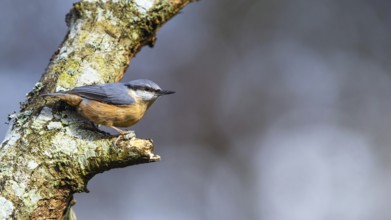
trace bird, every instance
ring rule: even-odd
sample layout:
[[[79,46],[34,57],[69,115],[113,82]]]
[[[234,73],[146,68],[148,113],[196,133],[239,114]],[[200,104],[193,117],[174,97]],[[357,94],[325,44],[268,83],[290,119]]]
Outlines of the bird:
[[[129,127],[135,124],[141,120],[146,112],[155,101],[161,96],[176,93],[173,91],[161,89],[155,82],[147,79],[138,79],[123,83],[122,82],[97,85],[89,85],[76,87],[68,91],[43,94],[42,97],[55,97],[71,106],[76,107],[78,113],[88,120],[96,124],[106,126],[115,130],[121,135],[125,135],[129,133],[129,131],[124,131],[118,127]]]

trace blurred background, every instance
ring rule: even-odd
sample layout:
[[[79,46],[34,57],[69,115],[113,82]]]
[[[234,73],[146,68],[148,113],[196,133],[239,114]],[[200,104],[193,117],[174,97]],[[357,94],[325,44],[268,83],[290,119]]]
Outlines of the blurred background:
[[[161,162],[113,170],[93,177],[88,186],[90,193],[77,194],[75,210],[79,219],[93,219],[226,220],[244,219],[249,220],[378,220],[391,219],[390,199],[391,195],[391,116],[391,1],[345,0],[311,0],[285,1],[279,0],[213,1],[203,0],[189,5],[177,16],[166,24],[158,34],[155,48],[144,48],[133,61],[124,79],[149,78],[164,88],[177,91],[175,95],[158,100],[139,124],[133,127],[139,137],[153,138],[156,145],[155,152],[162,157]],[[63,39],[67,30],[64,19],[74,1],[52,1],[36,0],[31,5],[21,0],[3,0],[0,5],[0,97],[0,119],[5,123],[8,114],[18,110],[19,106],[44,71],[51,56]],[[4,137],[9,125],[2,123],[0,131]]]

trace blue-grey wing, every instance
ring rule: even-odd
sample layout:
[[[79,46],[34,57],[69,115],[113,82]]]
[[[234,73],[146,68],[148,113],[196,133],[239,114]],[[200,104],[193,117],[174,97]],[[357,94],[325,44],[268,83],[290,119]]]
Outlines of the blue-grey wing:
[[[96,85],[92,85],[77,87],[67,92],[67,93],[81,96],[81,97],[97,101],[110,104],[121,105],[129,105],[134,103],[135,101],[128,93],[128,88],[122,83],[110,83],[112,84]]]

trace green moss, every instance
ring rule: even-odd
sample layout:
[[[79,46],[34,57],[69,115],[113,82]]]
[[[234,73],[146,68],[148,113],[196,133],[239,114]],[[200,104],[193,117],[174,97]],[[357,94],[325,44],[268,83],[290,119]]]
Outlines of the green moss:
[[[74,5],[73,13],[79,18],[83,17],[83,25],[73,35],[72,42],[73,52],[58,69],[52,70],[59,73],[59,85],[56,87],[69,88],[73,87],[76,83],[75,79],[82,74],[80,68],[83,62],[90,63],[92,68],[96,70],[102,77],[105,82],[112,82],[120,79],[129,62],[129,56],[132,56],[141,48],[142,44],[148,44],[152,46],[155,41],[155,32],[161,25],[164,22],[176,12],[167,1],[160,1],[147,13],[140,12],[139,8],[135,7],[133,2],[127,1],[113,2],[109,1],[104,4],[93,2],[79,2]],[[168,12],[170,15],[163,15]],[[141,38],[143,42],[139,42]],[[115,52],[112,48],[116,48]],[[68,73],[67,76],[64,72]]]
[[[44,86],[43,83],[39,82],[37,82],[34,86],[33,90],[29,92],[26,96],[29,100],[30,99],[33,97],[38,95],[41,90]]]
[[[62,87],[63,88],[70,88],[74,87],[74,86],[76,83],[76,77],[65,72],[64,72],[59,75],[59,79],[58,86]]]
[[[66,65],[64,67],[65,70],[68,75],[73,76],[80,66],[80,60],[78,59],[67,59],[66,61]]]
[[[31,110],[27,110],[19,113],[15,113],[11,114],[8,116],[8,120],[10,120],[14,119],[14,125],[17,125],[15,126],[20,127],[26,123],[24,122],[27,122],[31,115],[33,111]]]

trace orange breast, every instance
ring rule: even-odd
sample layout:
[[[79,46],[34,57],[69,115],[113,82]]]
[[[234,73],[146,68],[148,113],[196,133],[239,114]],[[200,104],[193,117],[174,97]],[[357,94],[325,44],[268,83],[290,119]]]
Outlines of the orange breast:
[[[78,108],[79,113],[89,120],[97,124],[105,125],[106,126],[127,127],[131,126],[138,122],[143,116],[147,109],[147,105],[143,103],[135,103],[131,105],[123,106],[117,106],[91,100],[83,99]]]

